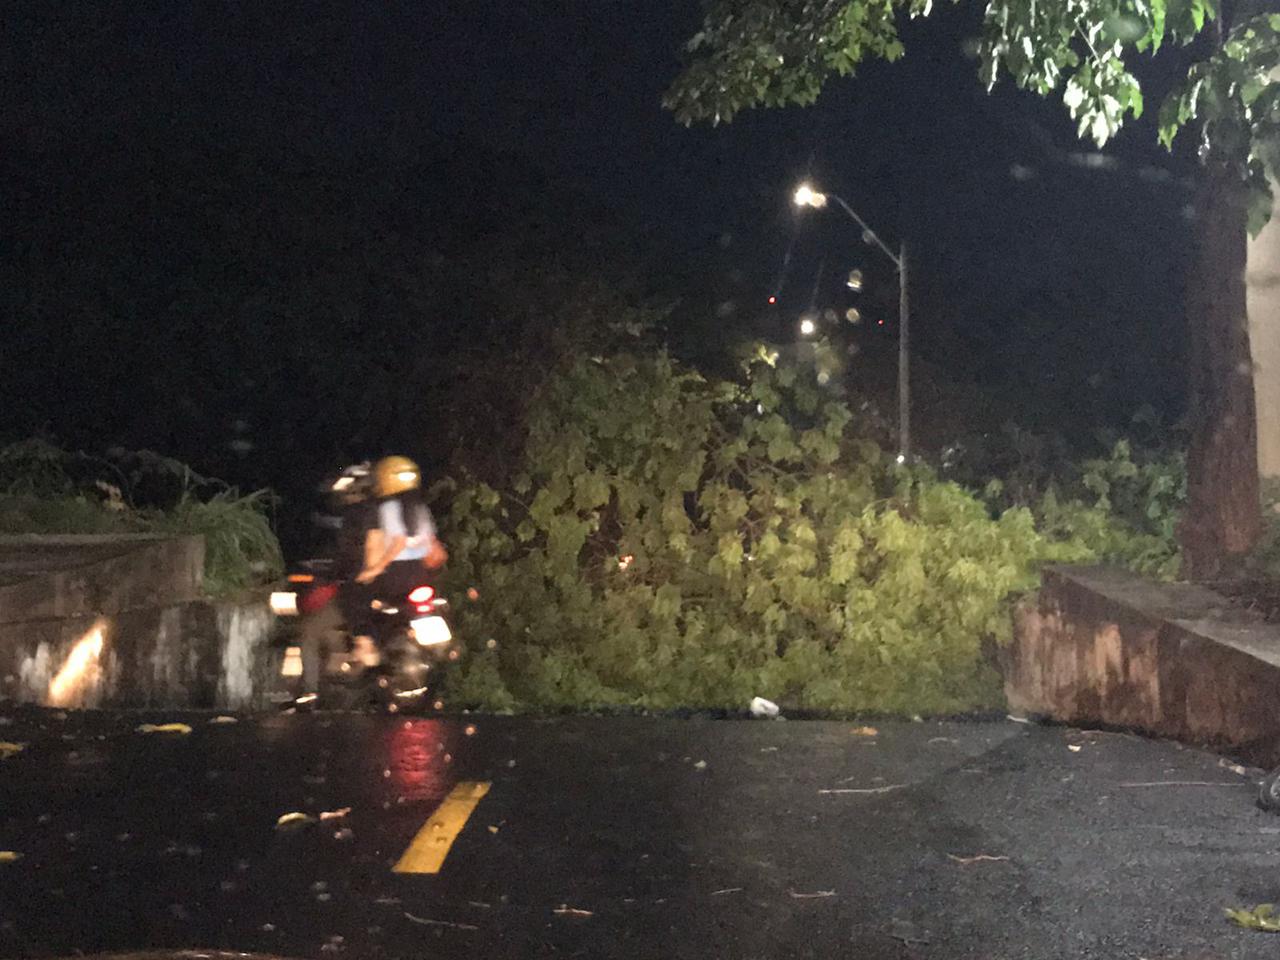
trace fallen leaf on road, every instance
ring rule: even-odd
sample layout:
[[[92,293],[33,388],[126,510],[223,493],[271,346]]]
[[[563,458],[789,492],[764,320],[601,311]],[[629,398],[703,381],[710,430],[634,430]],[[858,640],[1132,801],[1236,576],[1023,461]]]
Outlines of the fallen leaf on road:
[[[5,760],[21,752],[25,749],[26,744],[6,741],[0,741],[0,760]]]
[[[1072,752],[1082,752],[1082,746],[1078,744],[1068,744],[1067,749]]]
[[[809,893],[800,893],[793,890],[789,890],[789,895],[794,899],[821,899],[835,897],[837,893],[833,890],[817,891]]]
[[[695,769],[700,771],[707,769],[707,764],[705,760],[699,760],[693,765]]]
[[[877,728],[870,726],[861,726],[852,729],[850,733],[856,736],[869,737],[874,737],[878,735],[878,731]]]
[[[13,851],[5,850],[0,850],[0,864],[8,864],[13,863],[22,858],[22,854]]]
[[[966,865],[978,862],[991,862],[1008,861],[1010,857],[1002,855],[997,856],[993,855],[981,854],[967,857],[963,857],[952,854],[948,854],[949,859],[961,865]]]
[[[1016,723],[1025,724],[1029,724],[1032,722],[1030,719],[1010,714],[1006,716],[1008,720]]]
[[[276,822],[275,829],[282,831],[287,830],[297,829],[316,822],[315,818],[300,812],[291,812],[280,816]]]
[[[345,818],[351,811],[352,807],[345,807],[330,811],[325,811],[320,813],[319,818],[322,821]]]
[[[213,717],[209,722],[211,724],[219,725],[228,724],[233,724],[238,723],[238,719],[232,716],[224,715]]]
[[[404,912],[404,916],[412,922],[423,925],[435,926],[466,931],[478,931],[478,927],[470,924],[451,922],[418,917],[408,912]]]
[[[1251,910],[1236,908],[1225,908],[1226,917],[1243,927],[1264,932],[1280,932],[1280,913],[1277,913],[1276,905],[1267,903],[1258,905]]]
[[[1242,765],[1233,763],[1224,758],[1220,758],[1218,763],[1219,767],[1228,770],[1241,776],[1248,776],[1248,769]]]
[[[743,892],[744,888],[737,887],[739,888],[729,888],[713,891],[710,896],[719,896],[739,892]]]
[[[168,733],[185,735],[192,733],[192,729],[188,724],[177,722],[172,723],[158,724],[143,724],[137,727],[135,731],[146,734],[163,733]]]
[[[590,917],[594,915],[593,911],[586,910],[575,908],[563,904],[551,911],[557,915],[579,917]]]
[[[495,825],[491,825],[486,829],[492,834],[497,834],[500,828]]]

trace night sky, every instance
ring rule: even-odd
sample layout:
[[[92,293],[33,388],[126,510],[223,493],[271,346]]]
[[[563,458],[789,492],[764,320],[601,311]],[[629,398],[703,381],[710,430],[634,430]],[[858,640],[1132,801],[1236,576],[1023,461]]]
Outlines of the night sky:
[[[862,312],[891,341],[896,300],[892,274],[836,210],[797,217],[789,203],[790,190],[806,175],[844,196],[889,240],[913,245],[915,329],[922,357],[943,374],[1017,396],[1030,384],[1047,398],[1043,411],[1068,408],[1119,422],[1146,400],[1171,417],[1181,412],[1182,269],[1188,254],[1189,164],[1158,149],[1149,122],[1138,123],[1102,154],[1076,140],[1060,104],[1002,87],[988,96],[965,52],[976,28],[977,7],[943,8],[929,21],[906,27],[907,58],[894,66],[871,64],[854,80],[833,83],[815,108],[745,113],[728,127],[684,129],[660,105],[661,94],[679,68],[679,45],[698,25],[695,3],[349,3],[51,4],[7,3],[2,48],[6,94],[0,132],[23,149],[21,217],[54,222],[78,183],[108,157],[138,159],[163,169],[167,149],[191,131],[271,156],[296,154],[373,193],[386,172],[427,153],[463,165],[489,154],[511,157],[608,216],[638,244],[661,250],[686,291],[686,318],[672,338],[693,356],[729,343],[740,324],[789,337],[823,267],[819,305],[847,306],[841,279],[855,265],[869,274]],[[9,409],[5,431],[22,434],[21,416]],[[451,183],[419,184],[448,195]],[[55,434],[75,431],[44,420]]]

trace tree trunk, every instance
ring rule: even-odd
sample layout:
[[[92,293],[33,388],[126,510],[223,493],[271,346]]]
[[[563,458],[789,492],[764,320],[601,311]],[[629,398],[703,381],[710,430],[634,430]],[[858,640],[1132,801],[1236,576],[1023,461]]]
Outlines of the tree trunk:
[[[1188,457],[1188,502],[1180,530],[1184,577],[1199,580],[1218,579],[1236,574],[1261,533],[1261,514],[1257,456],[1257,432],[1253,373],[1248,328],[1245,279],[1247,238],[1245,195],[1237,173],[1216,163],[1205,170],[1198,206],[1199,249],[1191,278],[1192,289],[1188,298],[1191,384],[1192,435]]]

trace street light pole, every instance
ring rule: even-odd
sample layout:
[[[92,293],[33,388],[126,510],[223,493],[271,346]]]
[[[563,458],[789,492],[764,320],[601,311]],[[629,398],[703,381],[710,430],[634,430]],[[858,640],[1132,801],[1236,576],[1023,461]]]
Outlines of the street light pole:
[[[898,370],[899,432],[899,457],[904,463],[910,456],[910,423],[909,328],[908,272],[907,247],[904,241],[900,246],[898,255],[899,293],[899,347]]]
[[[828,199],[833,199],[863,231],[864,239],[876,245],[896,266],[899,280],[899,326],[898,391],[899,419],[898,428],[899,462],[905,463],[910,458],[910,388],[909,365],[910,349],[909,328],[908,267],[907,248],[905,242],[901,243],[896,255],[844,199],[836,195],[816,191],[808,184],[802,184],[793,194],[793,201],[797,206],[823,208]]]

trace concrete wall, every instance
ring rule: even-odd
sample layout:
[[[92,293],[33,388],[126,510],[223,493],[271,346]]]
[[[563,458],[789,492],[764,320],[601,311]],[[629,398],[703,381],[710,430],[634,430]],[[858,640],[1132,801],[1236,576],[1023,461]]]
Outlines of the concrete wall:
[[[273,620],[264,597],[218,603],[199,596],[204,548],[201,538],[107,537],[0,537],[0,699],[67,707],[210,707],[244,709],[265,706],[271,662],[269,639]]]
[[[1006,692],[1011,708],[1077,725],[1099,724],[1131,728],[1238,753],[1262,765],[1280,764],[1280,629],[1207,589],[1189,584],[1154,584],[1126,572],[1102,568],[1057,568],[1046,571],[1039,595],[1016,609],[1014,641],[1003,653]]]

